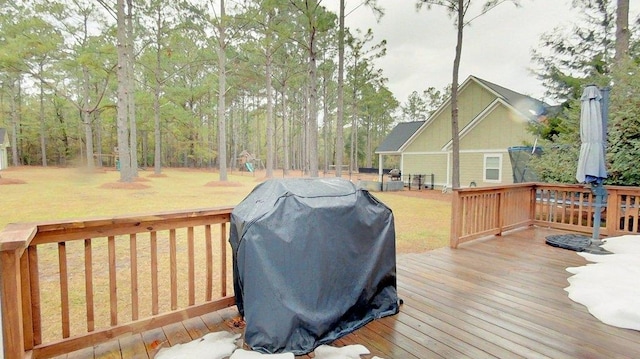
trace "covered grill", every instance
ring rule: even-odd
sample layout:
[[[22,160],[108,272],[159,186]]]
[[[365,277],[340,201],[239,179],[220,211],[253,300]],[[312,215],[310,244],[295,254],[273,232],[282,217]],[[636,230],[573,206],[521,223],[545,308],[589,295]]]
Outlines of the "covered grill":
[[[233,251],[234,285],[237,305],[246,322],[245,341],[252,349],[265,353],[292,352],[298,355],[308,353],[321,344],[329,343],[377,318],[398,313],[398,303],[396,283],[395,234],[392,211],[365,190],[356,188],[349,180],[335,179],[295,179],[269,180],[256,187],[234,210],[231,218],[230,241]]]

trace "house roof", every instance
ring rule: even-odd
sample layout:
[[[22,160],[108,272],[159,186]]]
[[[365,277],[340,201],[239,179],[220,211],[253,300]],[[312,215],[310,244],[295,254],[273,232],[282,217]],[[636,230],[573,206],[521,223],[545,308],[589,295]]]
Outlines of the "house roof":
[[[479,82],[494,92],[506,102],[513,107],[519,112],[531,120],[537,120],[539,116],[547,114],[549,106],[543,102],[528,96],[516,92],[485,80],[472,76],[474,78]]]
[[[396,126],[380,145],[376,148],[375,153],[397,153],[400,149],[413,134],[423,125],[425,121],[415,121],[411,122],[406,122],[398,123]]]

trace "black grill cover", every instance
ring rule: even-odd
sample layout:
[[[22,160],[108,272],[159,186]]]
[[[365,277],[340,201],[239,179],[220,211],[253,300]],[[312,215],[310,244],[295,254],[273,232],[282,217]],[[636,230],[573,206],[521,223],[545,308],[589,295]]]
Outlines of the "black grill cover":
[[[265,353],[292,352],[297,355],[308,353],[321,344],[329,343],[375,319],[398,313],[398,303],[396,283],[395,232],[392,211],[365,190],[357,188],[347,180],[333,178],[329,179],[293,179],[269,180],[257,186],[233,211],[231,217],[230,240],[233,251],[234,287],[237,305],[246,322],[245,341],[253,350]]]

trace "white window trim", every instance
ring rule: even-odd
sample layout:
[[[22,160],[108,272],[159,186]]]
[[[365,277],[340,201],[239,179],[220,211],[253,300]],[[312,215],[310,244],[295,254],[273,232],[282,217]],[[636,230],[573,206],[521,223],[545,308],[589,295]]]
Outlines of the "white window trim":
[[[501,183],[502,181],[502,176],[503,172],[502,167],[503,158],[503,154],[499,153],[486,153],[484,154],[483,163],[483,181],[489,183]],[[487,170],[487,158],[490,158],[489,157],[493,158],[494,157],[498,157],[499,159],[498,172],[498,179],[496,180],[492,179],[488,179],[486,178]],[[492,169],[496,169],[494,168],[489,168]]]

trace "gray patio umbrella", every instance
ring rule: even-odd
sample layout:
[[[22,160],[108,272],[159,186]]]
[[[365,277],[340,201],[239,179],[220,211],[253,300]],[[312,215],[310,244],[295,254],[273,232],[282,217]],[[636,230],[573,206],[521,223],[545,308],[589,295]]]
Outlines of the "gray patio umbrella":
[[[593,240],[598,240],[600,227],[602,202],[603,198],[606,194],[606,190],[603,186],[603,181],[607,176],[605,161],[606,127],[606,118],[603,122],[603,117],[601,104],[602,96],[600,90],[594,85],[589,85],[584,90],[581,99],[580,134],[581,140],[581,145],[576,175],[577,182],[591,184],[592,190],[596,197],[594,219]]]

